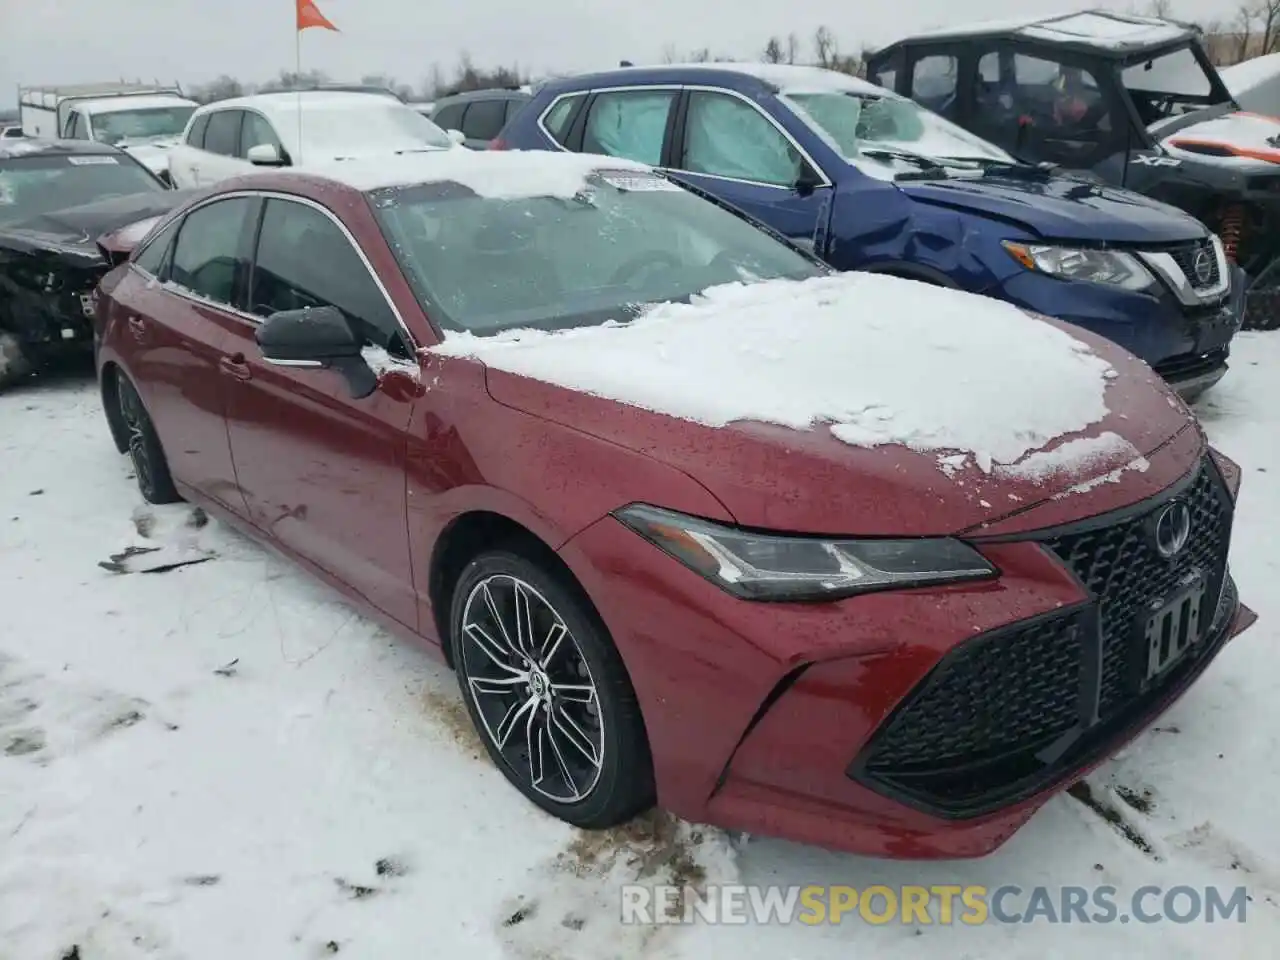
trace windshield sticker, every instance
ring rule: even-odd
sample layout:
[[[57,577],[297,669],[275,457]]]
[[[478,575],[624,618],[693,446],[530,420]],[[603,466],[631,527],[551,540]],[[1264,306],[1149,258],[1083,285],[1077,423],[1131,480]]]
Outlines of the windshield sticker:
[[[602,181],[620,190],[631,192],[650,192],[669,191],[678,192],[682,189],[665,178],[654,175],[601,173],[600,177]]]
[[[118,160],[116,157],[103,155],[89,155],[87,156],[71,156],[67,158],[69,163],[75,165],[118,165]]]

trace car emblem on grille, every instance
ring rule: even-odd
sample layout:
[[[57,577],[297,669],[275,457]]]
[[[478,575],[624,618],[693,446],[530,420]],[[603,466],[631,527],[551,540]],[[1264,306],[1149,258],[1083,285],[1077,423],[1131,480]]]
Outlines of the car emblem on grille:
[[[1164,507],[1156,517],[1153,530],[1156,549],[1163,558],[1170,559],[1179,554],[1185,547],[1190,537],[1191,529],[1191,512],[1187,504],[1181,501],[1173,501]]]
[[[1196,281],[1201,285],[1207,284],[1211,279],[1214,263],[1212,253],[1207,249],[1202,249],[1197,252],[1193,262],[1193,269]]]

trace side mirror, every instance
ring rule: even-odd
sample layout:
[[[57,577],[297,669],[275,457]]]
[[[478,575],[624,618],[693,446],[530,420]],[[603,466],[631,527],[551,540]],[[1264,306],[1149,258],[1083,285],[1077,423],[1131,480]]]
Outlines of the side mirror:
[[[822,185],[822,181],[818,174],[806,161],[802,166],[799,174],[793,186],[796,192],[803,197],[811,195],[816,189]]]
[[[465,144],[466,136],[461,130],[451,128],[447,130],[447,134],[452,142],[459,145]]]
[[[251,163],[258,166],[276,167],[286,165],[278,147],[273,144],[256,144],[247,151],[246,159]]]
[[[257,328],[256,339],[267,362],[282,366],[336,369],[345,377],[353,397],[359,399],[370,395],[377,387],[377,377],[361,354],[361,342],[340,310],[330,306],[274,312]]]

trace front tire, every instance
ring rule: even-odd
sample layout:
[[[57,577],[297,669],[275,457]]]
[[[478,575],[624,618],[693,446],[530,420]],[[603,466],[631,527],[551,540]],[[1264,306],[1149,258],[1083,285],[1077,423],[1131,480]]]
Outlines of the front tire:
[[[482,553],[465,567],[454,590],[450,621],[450,642],[459,684],[470,716],[494,763],[527,798],[559,819],[582,828],[604,828],[627,821],[654,803],[652,762],[640,710],[625,667],[603,624],[565,574],[506,549]]]
[[[116,390],[119,406],[120,420],[127,438],[127,451],[133,464],[139,489],[144,499],[152,504],[171,504],[182,500],[174,485],[164,453],[151,420],[134,385],[122,372],[117,377]]]

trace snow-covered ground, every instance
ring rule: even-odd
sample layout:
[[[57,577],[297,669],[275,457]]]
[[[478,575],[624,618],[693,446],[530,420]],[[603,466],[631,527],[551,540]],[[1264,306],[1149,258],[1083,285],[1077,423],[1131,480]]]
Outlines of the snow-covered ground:
[[[537,812],[491,767],[469,727],[451,674],[421,653],[393,640],[286,562],[188,508],[144,508],[123,459],[109,442],[93,386],[82,377],[46,377],[0,397],[0,960],[287,960],[291,958],[455,958],[831,960],[838,958],[1273,957],[1280,932],[1280,832],[1276,815],[1280,603],[1275,545],[1280,539],[1280,333],[1242,336],[1232,372],[1200,407],[1214,440],[1246,470],[1232,562],[1244,597],[1262,616],[1160,724],[1090,780],[1097,803],[1125,824],[1122,831],[1077,799],[1057,798],[998,853],[980,861],[928,864],[875,861],[759,838],[734,838],[655,816],[613,833],[586,836]],[[1247,922],[1004,926],[866,925],[854,917],[837,926],[621,926],[618,886],[629,879],[657,882],[669,877],[784,884],[1114,885],[1121,900],[1144,884],[1249,887]]]

